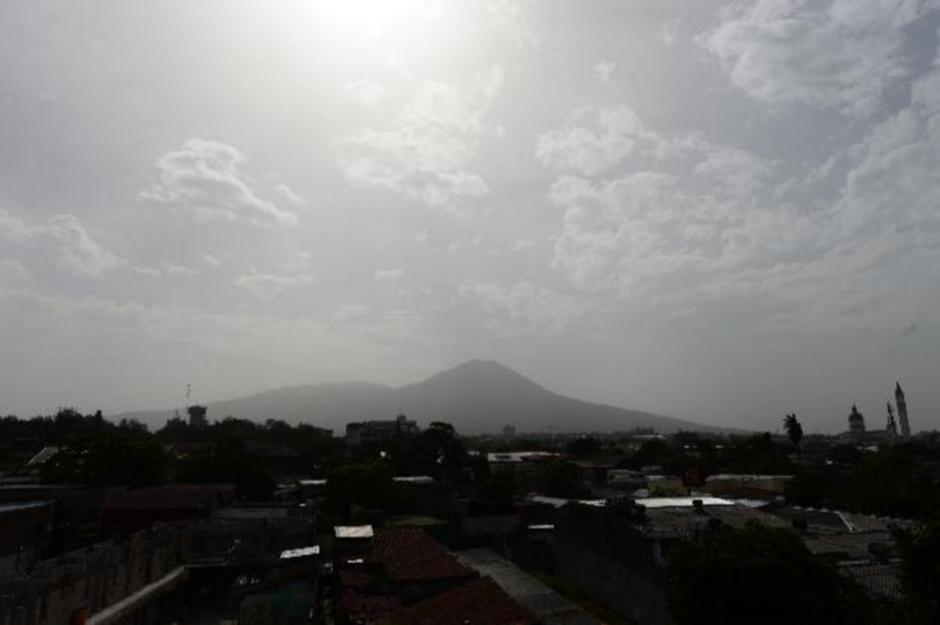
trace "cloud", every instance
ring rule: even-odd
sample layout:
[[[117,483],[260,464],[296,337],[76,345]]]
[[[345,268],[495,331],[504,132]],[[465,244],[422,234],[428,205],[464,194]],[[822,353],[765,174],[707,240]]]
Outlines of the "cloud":
[[[681,24],[681,17],[664,20],[661,24],[658,32],[658,36],[661,42],[667,46],[672,46],[677,41]]]
[[[162,265],[165,275],[173,277],[174,276],[193,276],[201,274],[201,270],[183,265],[180,265],[164,261]]]
[[[375,280],[383,281],[400,279],[404,275],[404,271],[400,269],[379,269],[374,271],[373,276]]]
[[[781,179],[779,164],[741,148],[711,142],[702,134],[659,133],[649,128],[632,149],[644,158],[631,161],[647,168],[607,179],[567,174],[559,176],[548,193],[549,200],[562,210],[562,229],[554,241],[553,264],[578,289],[652,306],[676,314],[690,314],[708,306],[742,315],[742,299],[763,330],[774,331],[796,328],[818,332],[838,327],[900,326],[924,310],[940,307],[940,296],[929,268],[940,266],[940,215],[935,208],[940,204],[940,66],[939,62],[910,85],[910,103],[866,128],[858,142],[829,154],[821,176],[812,162],[791,170],[793,179]]]
[[[500,335],[527,335],[550,336],[561,334],[585,311],[585,305],[573,297],[558,293],[540,285],[525,281],[512,284],[480,281],[467,281],[458,288],[458,296],[465,301],[477,304],[487,318],[485,328]]]
[[[235,282],[236,286],[246,290],[259,298],[268,299],[273,299],[285,291],[296,288],[313,285],[316,281],[315,275],[309,273],[288,275],[257,273],[257,272],[238,277]]]
[[[275,190],[281,197],[294,204],[301,205],[307,204],[305,198],[292,190],[288,185],[282,183],[275,186]]]
[[[824,3],[814,0],[759,0],[733,3],[723,10],[719,27],[696,39],[708,50],[719,58],[734,84],[752,97],[772,105],[790,102],[801,102],[818,108],[832,108],[857,117],[869,116],[877,110],[890,86],[911,73],[910,64],[905,52],[906,28],[940,6],[935,0],[832,0]]]
[[[1,207],[0,209],[0,235],[11,240],[18,242],[24,242],[29,240],[32,236],[33,232],[22,220]]]
[[[195,138],[187,140],[178,150],[169,152],[158,159],[159,181],[141,192],[138,196],[144,200],[168,205],[176,209],[189,211],[198,221],[231,220],[241,220],[257,225],[270,225],[274,224],[295,225],[299,219],[296,214],[282,209],[272,202],[259,196],[240,170],[248,162],[248,158],[234,147],[217,142]]]
[[[217,257],[211,254],[206,253],[203,257],[203,261],[207,264],[213,267],[217,267],[221,265],[222,261]]]
[[[161,270],[153,267],[147,267],[135,265],[131,265],[130,268],[134,273],[152,278],[158,278],[162,277],[163,273]]]
[[[611,83],[612,79],[612,75],[616,68],[616,64],[610,61],[600,61],[594,67],[594,74],[597,79],[605,83]]]
[[[772,170],[772,163],[751,153],[744,150],[729,146],[713,146],[705,152],[704,158],[692,169],[696,175],[713,178],[721,184],[727,185],[731,191],[739,195],[743,195],[757,191],[770,177]]]
[[[484,5],[484,10],[493,24],[504,30],[509,39],[517,48],[538,51],[540,44],[540,39],[531,24],[529,18],[530,8],[533,4],[532,0],[521,2],[514,0],[488,0]]]
[[[386,130],[362,129],[337,144],[339,165],[350,183],[367,188],[382,188],[432,206],[449,206],[457,197],[485,195],[489,190],[481,175],[469,170],[469,161],[476,151],[479,140],[486,130],[484,115],[502,87],[504,73],[498,66],[477,76],[471,85],[460,88],[441,82],[425,82],[417,91],[413,100],[405,109],[396,127]]]
[[[576,288],[625,296],[640,293],[658,297],[718,296],[702,293],[715,283],[705,279],[728,274],[774,245],[763,239],[793,215],[785,209],[767,209],[775,163],[740,148],[711,142],[702,133],[661,133],[645,125],[631,109],[618,108],[610,110],[582,109],[573,116],[596,119],[599,132],[575,125],[540,135],[536,151],[544,163],[564,172],[550,188],[548,199],[563,210],[561,231],[554,241],[552,266],[563,271]],[[638,170],[606,180],[597,180],[593,177],[628,159]],[[790,229],[786,236],[802,231]],[[721,291],[729,290],[722,281]]]
[[[149,267],[134,265],[129,268],[136,273],[150,277],[156,278],[167,277],[192,277],[201,274],[202,270],[169,262],[163,260],[159,267]]]
[[[343,93],[361,105],[367,107],[372,107],[376,105],[387,97],[386,91],[380,86],[374,83],[367,81],[361,80],[346,83],[343,87]]]
[[[332,316],[333,321],[340,323],[348,323],[360,320],[369,313],[370,309],[368,306],[360,304],[343,304],[336,310]]]
[[[88,232],[76,216],[63,214],[51,216],[43,231],[56,245],[59,265],[77,275],[88,277],[98,277],[104,273],[121,265],[123,261],[98,243]]]
[[[586,175],[597,174],[611,167],[632,152],[638,140],[649,137],[634,110],[626,107],[611,109],[596,109],[589,107],[574,112],[565,128],[546,131],[537,138],[536,157],[544,166],[563,171],[573,171]],[[594,128],[585,127],[590,123]]]
[[[13,259],[0,259],[0,289],[21,289],[28,288],[34,285],[35,280],[31,272],[21,263]]]

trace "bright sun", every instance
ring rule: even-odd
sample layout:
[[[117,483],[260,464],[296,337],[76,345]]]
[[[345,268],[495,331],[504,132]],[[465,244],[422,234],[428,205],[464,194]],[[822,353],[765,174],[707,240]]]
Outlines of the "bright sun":
[[[315,20],[318,31],[346,47],[389,49],[412,46],[430,34],[430,27],[442,18],[443,10],[439,1],[428,0],[296,0],[295,6],[303,18]]]

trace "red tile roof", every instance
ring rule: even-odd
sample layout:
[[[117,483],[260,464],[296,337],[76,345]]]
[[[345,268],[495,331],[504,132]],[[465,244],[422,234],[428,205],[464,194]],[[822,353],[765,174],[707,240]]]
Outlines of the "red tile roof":
[[[348,588],[341,592],[340,602],[351,622],[355,623],[360,622],[368,623],[376,621],[386,622],[392,614],[396,614],[401,609],[401,601],[393,595],[365,595]]]
[[[401,609],[396,616],[396,621],[402,624],[413,625],[533,625],[538,621],[534,615],[511,598],[488,576],[468,582],[430,598]]]
[[[360,589],[375,585],[375,577],[371,572],[359,569],[341,569],[339,574],[341,585],[345,588],[355,588]]]
[[[371,560],[382,563],[390,580],[399,582],[470,577],[475,575],[474,571],[462,565],[439,543],[417,528],[387,528],[379,531],[373,539]]]

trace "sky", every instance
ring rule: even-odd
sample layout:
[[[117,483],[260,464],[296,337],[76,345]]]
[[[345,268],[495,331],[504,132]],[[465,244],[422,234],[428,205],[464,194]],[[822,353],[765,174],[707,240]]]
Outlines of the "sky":
[[[557,392],[717,425],[779,431],[784,414],[796,412],[808,432],[842,432],[854,401],[873,428],[881,426],[897,379],[905,386],[913,429],[940,428],[940,0],[560,0],[128,1],[6,0],[0,4],[0,413],[32,416],[67,406],[106,412],[182,406],[188,384],[195,402],[229,398],[278,386],[351,380],[406,384],[473,357],[498,360]]]

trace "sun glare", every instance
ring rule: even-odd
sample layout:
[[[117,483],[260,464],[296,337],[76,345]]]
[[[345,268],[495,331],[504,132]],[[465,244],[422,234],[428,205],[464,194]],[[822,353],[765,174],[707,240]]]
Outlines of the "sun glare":
[[[433,34],[432,25],[442,19],[444,10],[439,2],[428,0],[331,0],[309,1],[297,0],[294,4],[298,18],[304,20],[313,20],[317,31],[344,49],[359,48],[388,51],[399,51],[417,46]]]

